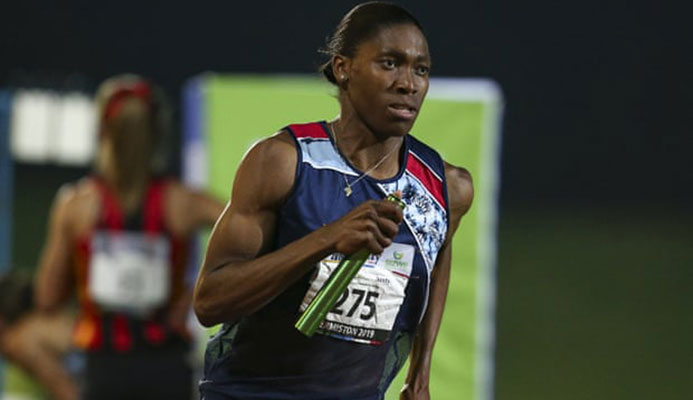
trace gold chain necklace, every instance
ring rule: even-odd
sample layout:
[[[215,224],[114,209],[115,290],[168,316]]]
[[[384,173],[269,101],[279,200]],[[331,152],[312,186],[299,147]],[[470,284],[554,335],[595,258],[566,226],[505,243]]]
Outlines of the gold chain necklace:
[[[350,183],[347,178],[345,173],[342,175],[345,182],[344,192],[347,198],[353,193],[352,185],[354,185],[364,178],[371,172],[380,166],[394,151],[398,146],[395,144],[379,161],[360,175],[354,181]],[[332,123],[329,127],[334,140],[334,145],[339,155],[339,150],[337,142],[336,123]]]

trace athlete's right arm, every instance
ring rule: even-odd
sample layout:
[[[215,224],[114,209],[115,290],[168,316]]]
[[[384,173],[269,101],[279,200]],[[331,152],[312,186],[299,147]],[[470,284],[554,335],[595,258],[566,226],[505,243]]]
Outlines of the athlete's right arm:
[[[336,251],[347,255],[367,247],[372,253],[380,253],[397,233],[397,226],[402,217],[400,208],[388,201],[370,201],[360,205],[341,218],[275,251],[269,251],[274,245],[276,224],[280,208],[289,195],[294,184],[297,156],[295,145],[286,131],[257,143],[246,155],[237,170],[231,198],[213,229],[203,264],[196,283],[193,302],[195,313],[204,326],[231,321],[260,309],[302,276],[313,268],[317,261]]]
[[[39,310],[48,311],[58,309],[71,296],[73,285],[73,279],[70,261],[72,241],[72,231],[70,225],[70,211],[76,195],[76,189],[71,185],[64,185],[58,192],[53,204],[48,224],[46,239],[40,259],[35,280],[35,300],[36,306]]]

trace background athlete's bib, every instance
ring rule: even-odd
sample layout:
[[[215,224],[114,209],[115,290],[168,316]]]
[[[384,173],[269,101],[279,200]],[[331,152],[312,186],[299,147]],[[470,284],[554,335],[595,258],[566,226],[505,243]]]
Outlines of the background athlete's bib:
[[[415,250],[413,246],[394,242],[379,255],[371,255],[359,272],[339,298],[337,304],[327,315],[317,332],[341,339],[363,343],[378,345],[387,340],[405,296],[405,291],[412,268]],[[340,262],[343,256],[335,253],[320,261],[315,275],[300,307],[302,313],[307,306]]]
[[[109,232],[101,231],[94,234],[92,240],[92,252],[88,284],[89,295],[105,310],[127,312],[144,315],[165,304],[169,296],[170,288],[170,244],[162,235],[147,235],[135,232]]]

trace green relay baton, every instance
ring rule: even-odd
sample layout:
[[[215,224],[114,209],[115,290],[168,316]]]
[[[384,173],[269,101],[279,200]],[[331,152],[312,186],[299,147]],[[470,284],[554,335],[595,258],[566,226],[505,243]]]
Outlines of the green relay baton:
[[[335,305],[340,296],[368,258],[370,254],[368,250],[363,249],[342,260],[310,303],[295,325],[298,330],[308,337],[312,337],[321,324],[324,320],[327,314]],[[396,194],[391,194],[387,196],[386,200],[394,202],[403,210],[406,205]]]

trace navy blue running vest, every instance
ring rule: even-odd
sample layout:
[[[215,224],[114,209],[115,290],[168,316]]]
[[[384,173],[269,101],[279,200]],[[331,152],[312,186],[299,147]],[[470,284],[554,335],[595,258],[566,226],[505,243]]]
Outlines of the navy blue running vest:
[[[318,278],[320,268],[308,273],[260,310],[233,323],[224,324],[220,330],[208,343],[205,359],[205,374],[199,386],[204,399],[346,399],[353,400],[380,399],[409,354],[414,333],[427,307],[431,273],[448,229],[447,195],[443,161],[436,151],[409,135],[405,136],[398,174],[390,179],[378,180],[368,176],[356,181],[362,174],[337,150],[324,122],[291,125],[285,128],[295,140],[298,156],[295,183],[292,192],[280,211],[275,242],[278,249],[341,217],[366,200],[383,198],[399,189],[405,203],[404,220],[394,241],[399,247],[389,253],[389,259],[378,261],[377,267],[387,271],[368,282],[368,274],[360,282],[366,289],[352,289],[349,298],[331,312],[347,319],[329,324],[331,328],[308,338],[293,327],[313,281]],[[353,193],[347,197],[344,191],[345,179],[352,184]],[[402,294],[398,306],[396,292],[399,284]],[[381,324],[369,330],[362,324]],[[336,255],[331,259],[336,263],[341,255]]]

